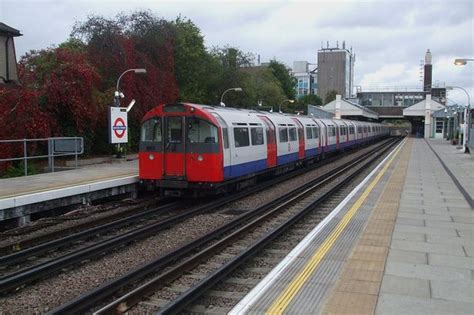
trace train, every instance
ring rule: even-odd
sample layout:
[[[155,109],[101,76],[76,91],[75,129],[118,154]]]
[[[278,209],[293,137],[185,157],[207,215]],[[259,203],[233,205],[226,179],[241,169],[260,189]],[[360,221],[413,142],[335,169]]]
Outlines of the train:
[[[147,190],[159,190],[163,196],[197,196],[223,193],[244,188],[250,185],[254,185],[261,176],[276,176],[306,164],[313,163],[331,154],[366,144],[388,136],[389,132],[387,127],[379,123],[337,119],[322,119],[309,116],[286,114],[236,108],[185,103],[161,104],[145,114],[141,125],[139,149],[139,181]]]

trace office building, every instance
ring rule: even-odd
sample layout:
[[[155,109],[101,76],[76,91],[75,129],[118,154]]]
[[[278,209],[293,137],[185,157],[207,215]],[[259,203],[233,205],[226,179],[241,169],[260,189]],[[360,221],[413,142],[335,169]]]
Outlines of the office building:
[[[352,51],[345,48],[345,43],[344,41],[340,49],[337,44],[335,48],[330,48],[328,43],[327,48],[321,48],[318,52],[318,71],[317,75],[318,89],[318,95],[324,100],[329,92],[334,90],[344,98],[350,98],[353,93],[354,71],[355,55]]]

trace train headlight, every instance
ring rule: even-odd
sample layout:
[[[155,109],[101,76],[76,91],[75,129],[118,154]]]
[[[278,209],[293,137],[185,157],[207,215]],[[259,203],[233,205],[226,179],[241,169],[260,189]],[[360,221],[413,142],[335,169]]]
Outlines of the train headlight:
[[[155,156],[154,158],[154,154],[150,153],[148,157],[149,157],[149,160],[154,160]]]
[[[202,160],[203,162],[203,156],[202,155],[198,155],[197,160],[201,162]]]

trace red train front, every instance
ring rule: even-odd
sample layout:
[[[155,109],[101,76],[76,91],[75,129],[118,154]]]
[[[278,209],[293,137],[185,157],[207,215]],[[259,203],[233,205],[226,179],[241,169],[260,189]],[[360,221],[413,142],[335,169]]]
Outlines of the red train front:
[[[214,183],[222,182],[224,177],[222,163],[221,135],[216,118],[203,110],[190,104],[167,104],[156,107],[146,114],[142,122],[139,153],[139,176],[141,180],[149,188],[160,188],[163,194],[178,196],[197,187],[201,189],[216,189]]]

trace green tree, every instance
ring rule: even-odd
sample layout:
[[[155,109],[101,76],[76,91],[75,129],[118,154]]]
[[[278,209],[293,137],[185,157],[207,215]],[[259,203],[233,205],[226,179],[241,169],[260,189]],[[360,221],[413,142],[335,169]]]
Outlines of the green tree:
[[[325,99],[325,100],[324,104],[327,104],[332,101],[336,99],[336,95],[339,93],[335,90],[331,90],[326,94]]]
[[[307,106],[310,105],[322,105],[322,101],[320,97],[317,95],[311,94],[309,95],[305,95],[299,98],[296,102],[292,104],[288,104],[289,110],[292,112],[301,112],[307,113]]]
[[[272,70],[273,74],[279,82],[285,94],[288,99],[295,99],[295,91],[296,79],[291,75],[289,70],[284,64],[277,61],[274,59],[270,61],[269,68]]]
[[[212,67],[212,58],[208,53],[204,45],[204,39],[199,28],[190,20],[179,16],[173,23],[176,32],[174,44],[175,66],[176,79],[179,87],[179,100],[193,102],[202,103],[210,100],[208,93],[208,69]]]

